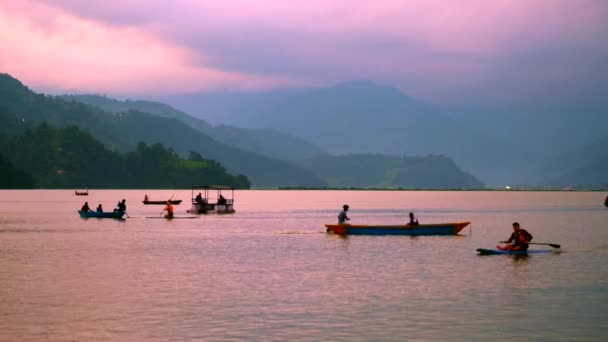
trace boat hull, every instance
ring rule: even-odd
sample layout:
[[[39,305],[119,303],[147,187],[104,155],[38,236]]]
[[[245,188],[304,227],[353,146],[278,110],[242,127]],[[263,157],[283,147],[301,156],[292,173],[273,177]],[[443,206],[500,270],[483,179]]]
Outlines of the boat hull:
[[[167,201],[143,201],[143,204],[146,205],[166,205],[167,203]],[[183,201],[181,200],[170,200],[169,202],[173,205],[178,205]]]
[[[326,224],[327,232],[342,235],[407,235],[411,236],[428,235],[456,235],[464,228],[471,223],[469,222],[458,222],[454,223],[422,224],[417,226],[405,225],[361,225],[339,224]]]
[[[125,212],[100,212],[102,213],[96,212],[78,211],[79,214],[81,218],[108,218],[121,219],[125,214]]]
[[[514,251],[494,249],[486,249],[480,248],[476,250],[479,254],[480,255],[520,255],[539,254],[543,254],[552,253],[555,251],[551,250],[534,250],[518,251]]]

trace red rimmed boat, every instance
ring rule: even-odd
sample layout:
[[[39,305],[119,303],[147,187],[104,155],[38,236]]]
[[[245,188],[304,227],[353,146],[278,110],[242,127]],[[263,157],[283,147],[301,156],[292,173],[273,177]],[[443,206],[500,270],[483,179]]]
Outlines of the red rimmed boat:
[[[364,225],[342,224],[326,224],[327,232],[342,235],[407,235],[411,236],[428,235],[456,235],[463,229],[471,223],[469,222],[457,222],[453,223],[441,223],[431,224],[409,225]]]

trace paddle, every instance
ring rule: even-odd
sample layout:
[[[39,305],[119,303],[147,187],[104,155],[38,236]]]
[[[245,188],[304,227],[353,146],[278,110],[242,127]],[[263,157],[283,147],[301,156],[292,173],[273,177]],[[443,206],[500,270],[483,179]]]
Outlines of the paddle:
[[[557,244],[547,243],[541,243],[529,242],[526,244],[541,245],[548,245],[554,248],[561,248],[561,245]],[[501,241],[501,243],[511,243],[506,241],[505,241]]]

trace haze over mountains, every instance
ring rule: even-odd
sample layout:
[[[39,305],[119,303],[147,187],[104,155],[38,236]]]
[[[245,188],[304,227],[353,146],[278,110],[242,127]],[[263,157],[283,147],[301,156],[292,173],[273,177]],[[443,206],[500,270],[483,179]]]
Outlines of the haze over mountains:
[[[36,176],[37,185],[73,187],[74,178],[62,177],[66,168],[83,180],[86,173],[97,174],[104,171],[89,167],[104,168],[102,164],[85,162],[95,156],[82,154],[82,146],[78,146],[77,141],[90,146],[98,146],[91,153],[105,155],[109,165],[120,165],[109,171],[114,174],[117,168],[135,168],[127,161],[125,165],[120,156],[114,157],[107,148],[127,152],[137,150],[127,158],[138,160],[143,154],[165,155],[170,162],[164,169],[174,175],[185,174],[183,168],[186,164],[204,171],[205,164],[215,167],[215,176],[241,184],[250,184],[255,187],[371,187],[396,188],[483,188],[482,183],[459,168],[449,157],[421,156],[399,157],[380,155],[373,156],[374,164],[366,163],[370,156],[363,154],[350,154],[344,157],[327,155],[323,150],[302,139],[272,130],[245,129],[227,126],[214,126],[160,103],[145,101],[121,101],[94,95],[75,95],[52,97],[34,93],[10,76],[0,74],[0,115],[6,124],[0,131],[0,149],[11,162]],[[48,142],[43,142],[37,153],[34,143],[25,153],[19,148],[28,136],[41,135],[40,142],[50,135],[44,132],[53,132],[62,142],[49,150],[44,150]],[[38,153],[51,157],[45,169],[36,170],[34,162]],[[142,179],[147,174],[163,174],[154,163],[147,163],[149,168],[142,170]],[[134,184],[138,187],[156,187],[171,181],[165,178],[161,184],[145,185],[155,178],[150,178],[145,182],[120,184]],[[79,139],[69,139],[69,132],[80,132],[69,126],[76,126],[85,131]],[[236,178],[222,174],[222,164],[233,174],[241,174]],[[69,158],[62,157],[63,151],[80,151]],[[176,185],[191,182],[191,177],[182,177]],[[102,142],[105,147],[92,138],[87,137],[89,133]],[[322,168],[315,164],[324,156]],[[174,152],[190,160],[183,162]],[[339,175],[326,171],[341,169]],[[344,168],[345,160],[349,160],[351,167]],[[101,186],[108,186],[108,182],[96,182]],[[154,144],[149,153],[146,144]],[[54,127],[68,127],[54,132]],[[160,144],[171,148],[167,152]],[[53,126],[48,128],[39,124],[47,124]],[[365,169],[356,166],[366,164]]]

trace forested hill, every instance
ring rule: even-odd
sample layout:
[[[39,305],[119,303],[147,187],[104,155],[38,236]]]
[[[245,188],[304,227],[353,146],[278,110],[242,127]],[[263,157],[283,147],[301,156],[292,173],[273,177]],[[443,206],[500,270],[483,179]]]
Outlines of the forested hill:
[[[264,155],[271,158],[293,161],[309,158],[326,153],[323,149],[313,143],[297,137],[271,129],[248,129],[227,125],[214,126],[201,119],[192,116],[163,103],[143,100],[126,100],[122,101],[104,96],[86,94],[84,95],[63,95],[59,98],[71,101],[84,103],[98,107],[103,110],[117,114],[137,111],[167,118],[174,118],[199,131],[215,140],[236,148]]]
[[[315,170],[318,174],[328,181],[330,187],[343,188],[355,187],[370,188],[434,189],[480,189],[485,186],[472,175],[464,172],[447,156],[433,155],[422,157],[396,157],[377,154],[351,154],[339,156],[321,156],[302,162],[305,167]]]
[[[135,111],[121,114],[113,114],[92,106],[34,93],[15,79],[5,74],[0,74],[0,120],[9,124],[0,126],[0,133],[12,135],[45,122],[59,128],[73,125],[85,130],[107,147],[125,152],[134,150],[139,142],[150,144],[160,143],[183,156],[188,156],[191,151],[198,153],[207,159],[218,160],[230,173],[246,175],[254,187],[305,186],[323,186],[327,184],[310,172],[285,161],[271,158],[232,147],[217,141],[176,119],[166,118]]]
[[[0,154],[0,189],[22,189],[33,188],[35,185],[35,181],[30,175],[23,171],[15,168],[10,161]]]
[[[228,174],[224,168],[213,160],[207,160],[194,152],[189,159],[184,159],[159,144],[149,146],[141,142],[133,152],[123,153],[108,150],[100,143],[87,133],[74,126],[58,129],[43,124],[32,130],[27,130],[22,134],[3,139],[0,145],[0,153],[6,156],[12,164],[30,174],[35,182],[35,186],[43,188],[80,188],[86,186],[92,188],[188,188],[195,184],[222,184],[239,188],[250,188],[248,178],[242,175],[236,176]],[[27,178],[17,173],[21,182],[27,184]],[[0,157],[0,170],[3,170],[3,161]],[[2,184],[0,183],[0,187],[18,187]]]

